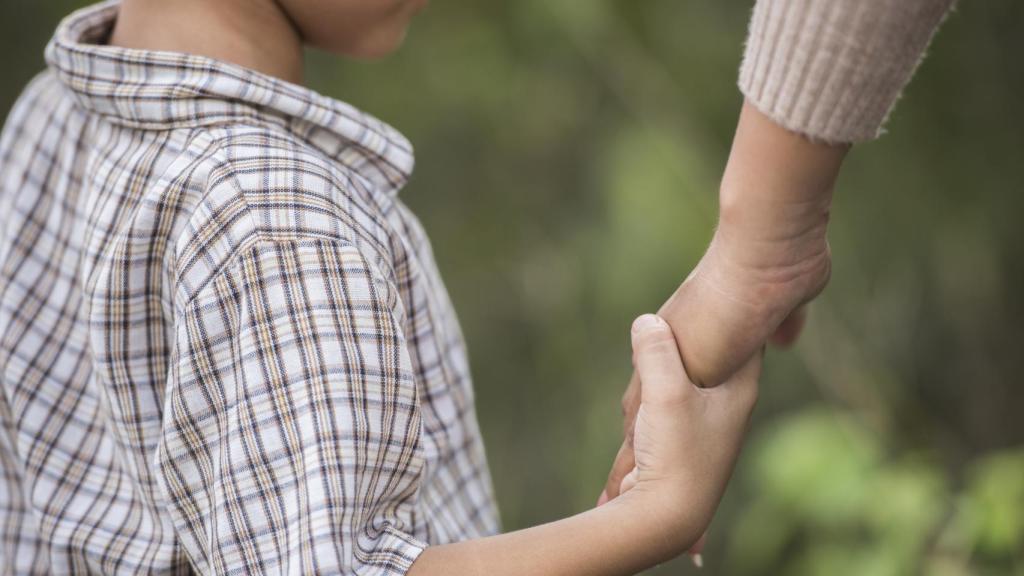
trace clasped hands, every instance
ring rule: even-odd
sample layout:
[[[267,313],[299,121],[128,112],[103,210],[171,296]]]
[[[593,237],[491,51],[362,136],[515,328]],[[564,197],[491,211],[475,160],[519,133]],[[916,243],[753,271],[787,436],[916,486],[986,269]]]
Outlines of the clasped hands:
[[[687,391],[687,409],[674,411],[674,416],[688,422],[658,424],[668,433],[656,440],[645,414],[654,410],[634,329],[634,373],[622,400],[624,439],[598,501],[598,506],[645,487],[645,480],[662,470],[667,498],[681,491],[690,495],[676,516],[690,517],[674,550],[700,553],[704,533],[728,481],[756,394],[736,394],[735,390],[756,390],[765,343],[788,345],[796,339],[805,321],[805,305],[823,290],[831,275],[831,255],[826,235],[834,186],[849,146],[813,142],[778,125],[749,103],[744,103],[719,192],[719,221],[711,244],[691,274],[659,311],[660,347],[679,366],[671,371],[677,387]]]
[[[599,506],[625,492],[644,488],[652,476],[678,485],[664,488],[667,494],[686,494],[678,509],[688,518],[679,534],[689,534],[688,548],[697,563],[704,540],[702,536],[724,491],[743,438],[756,394],[764,345],[767,339],[782,345],[793,342],[805,323],[804,303],[817,294],[828,280],[831,259],[823,233],[787,242],[754,241],[722,221],[703,260],[657,314],[640,317],[633,328],[635,370],[622,400],[624,439],[598,502]],[[638,338],[658,338],[656,352],[666,358],[653,385],[663,389],[649,390],[651,352],[644,353]],[[770,252],[780,249],[783,253],[798,256],[791,263]],[[672,402],[688,404],[684,409],[672,411]],[[665,391],[666,386],[678,395],[670,398]],[[666,505],[675,505],[669,496]]]

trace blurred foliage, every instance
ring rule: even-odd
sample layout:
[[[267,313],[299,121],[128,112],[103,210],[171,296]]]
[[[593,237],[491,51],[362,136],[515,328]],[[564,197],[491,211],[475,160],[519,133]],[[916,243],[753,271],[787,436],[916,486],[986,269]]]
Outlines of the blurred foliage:
[[[312,87],[368,110],[403,130],[417,146],[418,171],[402,197],[423,218],[470,344],[479,413],[507,529],[519,528],[591,507],[620,441],[618,401],[629,372],[627,325],[636,314],[656,309],[699,258],[714,224],[717,187],[741,99],[734,85],[750,4],[707,0],[583,0],[494,2],[437,0],[416,22],[402,51],[380,62],[350,62],[311,53],[308,78]],[[1024,146],[1023,4],[1009,0],[964,3],[949,19],[889,124],[890,135],[853,151],[839,185],[831,237],[835,261],[833,282],[816,304],[805,336],[794,351],[771,354],[747,449],[709,537],[705,574],[1024,575],[1024,298],[1024,242],[1022,238]],[[71,0],[4,0],[0,5],[4,70],[0,106],[5,111],[29,77],[42,67],[41,50],[60,16],[83,2]],[[673,574],[690,570],[685,558],[651,572]]]
[[[913,452],[885,455],[884,440],[847,413],[819,406],[807,408],[766,428],[755,442],[753,469],[746,479],[757,490],[734,529],[726,562],[728,574],[763,574],[769,565],[772,573],[817,575],[990,574],[1024,574],[1024,449],[1008,450],[984,455],[971,464],[959,490],[954,492],[942,467],[929,455]]]

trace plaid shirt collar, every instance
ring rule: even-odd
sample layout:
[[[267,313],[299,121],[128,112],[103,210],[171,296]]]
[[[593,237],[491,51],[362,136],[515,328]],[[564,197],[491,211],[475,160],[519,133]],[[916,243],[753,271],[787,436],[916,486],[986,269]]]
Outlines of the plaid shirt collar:
[[[198,55],[128,49],[102,44],[108,37],[116,18],[119,2],[112,0],[83,9],[63,20],[46,49],[46,60],[61,82],[69,88],[83,107],[116,123],[136,128],[162,130],[250,120],[277,124],[344,165],[355,167],[381,191],[392,196],[407,182],[414,164],[412,147],[408,140],[391,126],[343,102],[324,96],[306,88],[245,68]]]

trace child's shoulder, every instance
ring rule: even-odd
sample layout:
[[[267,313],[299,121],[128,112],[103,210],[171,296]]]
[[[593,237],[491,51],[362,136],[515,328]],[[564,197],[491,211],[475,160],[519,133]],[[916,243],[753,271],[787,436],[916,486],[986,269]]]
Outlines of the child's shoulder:
[[[29,80],[13,105],[8,116],[8,120],[12,120],[26,116],[34,109],[46,109],[48,104],[61,97],[65,90],[50,69],[44,69]]]
[[[359,174],[358,168],[333,159],[292,132],[272,125],[237,123],[210,128],[210,135],[216,150],[210,157],[211,164],[204,187],[207,202],[219,205],[235,204],[247,214],[254,233],[270,238],[289,238],[297,236],[318,235],[337,240],[352,240],[353,235],[377,235],[386,225],[387,212],[393,207],[389,196],[374,189],[373,185]]]
[[[388,262],[391,231],[386,218],[393,205],[387,195],[378,192],[351,167],[327,157],[322,151],[290,131],[260,122],[234,122],[204,128],[202,132],[191,135],[193,164],[188,170],[198,181],[192,184],[200,196],[176,241],[176,261],[181,264],[200,263],[212,273],[256,244],[298,242],[321,240],[354,247],[369,261],[379,264]]]
[[[31,79],[13,104],[4,121],[0,147],[5,158],[9,154],[19,153],[25,155],[33,155],[36,146],[26,145],[26,138],[30,138],[43,127],[48,126],[60,127],[61,122],[74,108],[67,95],[67,91],[50,70],[44,70]]]

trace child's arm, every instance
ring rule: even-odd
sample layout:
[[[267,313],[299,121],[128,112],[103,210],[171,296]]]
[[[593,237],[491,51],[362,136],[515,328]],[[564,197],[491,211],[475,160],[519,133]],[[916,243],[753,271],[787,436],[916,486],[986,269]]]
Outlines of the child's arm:
[[[630,491],[607,505],[553,523],[488,538],[426,548],[408,573],[417,576],[461,574],[515,575],[580,574],[605,575],[632,574],[679,555],[695,543],[709,523],[730,476],[756,396],[760,362],[759,355],[723,385],[711,390],[701,390],[687,379],[670,327],[656,316],[646,315],[634,323],[633,342],[641,396],[635,430],[636,473],[629,477]]]
[[[617,575],[635,574],[678,555],[686,548],[684,539],[696,539],[693,527],[680,527],[663,523],[655,514],[661,513],[653,498],[641,499],[639,494],[626,494],[608,505],[547,524],[486,538],[426,548],[409,571],[409,576],[456,575],[560,575],[564,574]]]
[[[429,547],[417,529],[426,511],[416,493],[422,494],[429,460],[422,435],[424,413],[405,333],[407,325],[396,286],[359,249],[345,240],[314,238],[258,239],[233,251],[227,263],[211,269],[203,255],[180,259],[194,264],[181,274],[196,291],[174,302],[183,315],[175,323],[174,352],[154,470],[175,523],[175,534],[200,572],[218,574],[287,572],[405,574],[416,564],[415,574],[494,574],[506,569],[518,574],[627,574],[686,550],[703,532],[726,485],[756,393],[758,362],[727,385],[700,391],[686,378],[675,339],[666,323],[648,314],[655,325],[638,331],[634,348],[642,385],[636,436],[638,473],[636,486],[616,505],[542,527],[456,545]],[[456,522],[471,521],[469,508],[489,515],[486,489],[444,476],[450,490],[464,490]]]

